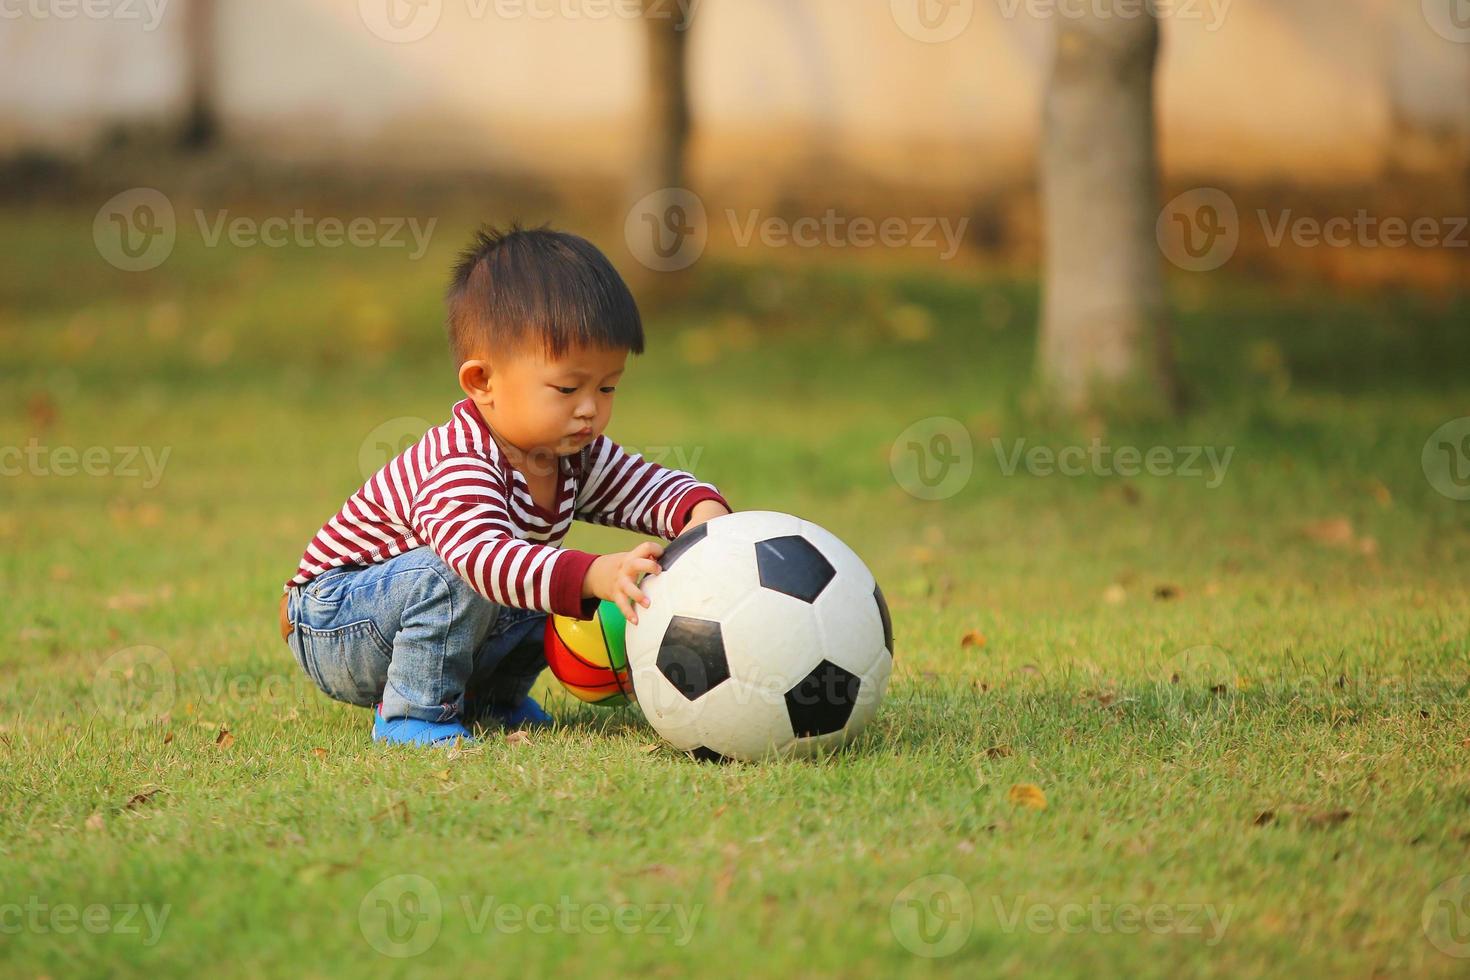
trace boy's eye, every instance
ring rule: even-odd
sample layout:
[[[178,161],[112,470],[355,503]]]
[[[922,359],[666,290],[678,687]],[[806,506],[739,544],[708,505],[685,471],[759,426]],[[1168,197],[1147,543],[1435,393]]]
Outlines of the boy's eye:
[[[608,394],[613,393],[616,389],[612,386],[607,386],[600,389],[603,393]]]
[[[570,395],[575,394],[577,390],[575,387],[555,386],[559,392],[565,395]]]

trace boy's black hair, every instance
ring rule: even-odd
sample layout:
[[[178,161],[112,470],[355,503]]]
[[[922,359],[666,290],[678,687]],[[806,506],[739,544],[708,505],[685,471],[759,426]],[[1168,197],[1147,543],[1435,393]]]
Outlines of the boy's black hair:
[[[559,357],[575,346],[623,348],[640,355],[644,350],[644,339],[640,313],[628,287],[606,257],[593,244],[578,236],[543,227],[525,230],[518,223],[505,230],[486,228],[477,233],[456,264],[447,297],[449,341],[456,363],[495,352],[529,352],[541,347],[549,357]]]

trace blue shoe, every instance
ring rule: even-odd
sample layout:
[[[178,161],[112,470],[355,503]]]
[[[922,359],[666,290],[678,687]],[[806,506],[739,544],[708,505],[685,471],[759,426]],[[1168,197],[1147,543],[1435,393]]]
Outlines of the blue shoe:
[[[515,729],[524,727],[535,728],[551,727],[555,720],[533,698],[526,696],[514,707],[489,706],[484,713],[486,719],[509,729]]]
[[[431,745],[450,742],[457,738],[467,743],[475,742],[467,728],[458,720],[437,723],[413,718],[403,717],[384,719],[381,713],[381,704],[374,708],[373,740],[393,744]]]

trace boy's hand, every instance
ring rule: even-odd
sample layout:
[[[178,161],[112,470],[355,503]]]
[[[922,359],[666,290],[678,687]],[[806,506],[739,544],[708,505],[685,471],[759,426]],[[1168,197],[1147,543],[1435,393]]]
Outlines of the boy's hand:
[[[627,552],[601,555],[590,565],[584,579],[582,591],[584,598],[595,597],[614,602],[627,620],[633,624],[637,623],[636,605],[649,606],[649,601],[636,582],[642,573],[657,574],[662,570],[656,560],[665,550],[660,543],[648,541]]]

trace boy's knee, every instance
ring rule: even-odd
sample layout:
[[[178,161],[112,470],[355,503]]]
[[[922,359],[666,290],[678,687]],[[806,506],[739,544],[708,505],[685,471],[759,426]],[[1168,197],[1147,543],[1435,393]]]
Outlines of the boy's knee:
[[[420,557],[403,571],[407,580],[404,609],[406,620],[410,613],[432,609],[452,625],[474,628],[482,626],[487,630],[494,618],[495,606],[478,593],[460,576],[429,549],[417,549],[429,553]]]

